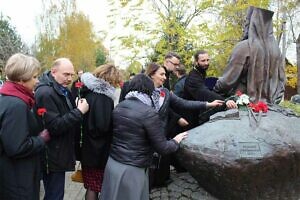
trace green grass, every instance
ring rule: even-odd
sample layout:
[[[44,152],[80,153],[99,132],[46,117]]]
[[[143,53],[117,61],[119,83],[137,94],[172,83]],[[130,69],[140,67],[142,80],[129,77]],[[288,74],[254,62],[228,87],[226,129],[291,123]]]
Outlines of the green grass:
[[[300,104],[295,104],[289,101],[284,101],[279,104],[279,105],[283,107],[288,108],[294,111],[296,115],[300,116]]]

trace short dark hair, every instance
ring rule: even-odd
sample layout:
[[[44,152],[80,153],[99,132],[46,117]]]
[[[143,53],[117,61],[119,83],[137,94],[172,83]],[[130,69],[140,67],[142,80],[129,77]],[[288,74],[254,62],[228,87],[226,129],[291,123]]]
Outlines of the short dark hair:
[[[208,52],[204,50],[198,50],[194,55],[194,60],[196,63],[200,54],[208,54]]]
[[[147,94],[147,95],[151,96],[155,88],[154,89],[154,84],[151,78],[144,74],[140,73],[140,74],[135,75],[133,79],[129,82],[129,92],[131,91],[135,91]]]
[[[165,55],[165,59],[167,59],[175,57],[179,60],[181,60],[181,58],[177,53],[173,52],[169,52]]]
[[[186,70],[184,65],[181,64],[180,66],[175,68],[175,72],[176,70],[179,74],[180,75],[185,75],[186,74]]]

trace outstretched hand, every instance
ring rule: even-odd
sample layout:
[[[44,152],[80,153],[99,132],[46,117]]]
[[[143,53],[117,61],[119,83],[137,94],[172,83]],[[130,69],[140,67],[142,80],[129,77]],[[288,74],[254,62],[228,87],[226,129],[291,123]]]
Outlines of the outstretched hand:
[[[213,107],[220,106],[224,104],[224,101],[220,100],[214,100],[213,102],[209,102],[207,103],[207,107]]]
[[[175,141],[179,143],[184,139],[188,137],[188,133],[186,132],[182,132],[184,133],[181,133],[177,135],[173,138]]]
[[[237,104],[232,100],[228,100],[226,103],[226,107],[229,109],[234,109],[238,108]]]

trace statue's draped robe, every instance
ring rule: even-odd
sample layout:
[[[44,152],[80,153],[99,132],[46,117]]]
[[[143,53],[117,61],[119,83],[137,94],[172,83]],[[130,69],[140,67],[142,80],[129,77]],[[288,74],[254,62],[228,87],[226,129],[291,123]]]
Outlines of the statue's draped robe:
[[[278,45],[273,34],[272,17],[274,12],[267,10],[253,7],[249,7],[246,21],[248,22],[245,27],[243,40],[236,44],[230,57],[226,68],[222,76],[217,82],[214,88],[215,91],[222,94],[227,95],[233,94],[237,89],[250,96],[251,101],[256,102],[262,100],[271,103],[279,103],[282,98],[284,93],[285,75],[282,59]]]

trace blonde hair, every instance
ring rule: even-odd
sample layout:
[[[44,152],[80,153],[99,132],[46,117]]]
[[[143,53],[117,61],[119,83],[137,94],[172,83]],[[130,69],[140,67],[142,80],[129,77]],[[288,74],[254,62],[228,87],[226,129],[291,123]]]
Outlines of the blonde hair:
[[[26,55],[19,53],[12,55],[8,60],[5,67],[5,74],[8,79],[8,80],[16,82],[21,81],[27,81],[31,79],[33,77],[34,73],[39,72],[40,68],[40,64],[38,60],[35,58],[31,56]]]
[[[112,64],[105,64],[98,67],[94,70],[93,75],[98,78],[100,78],[106,81],[113,86],[116,87],[120,84],[121,79],[121,75],[119,69]]]

